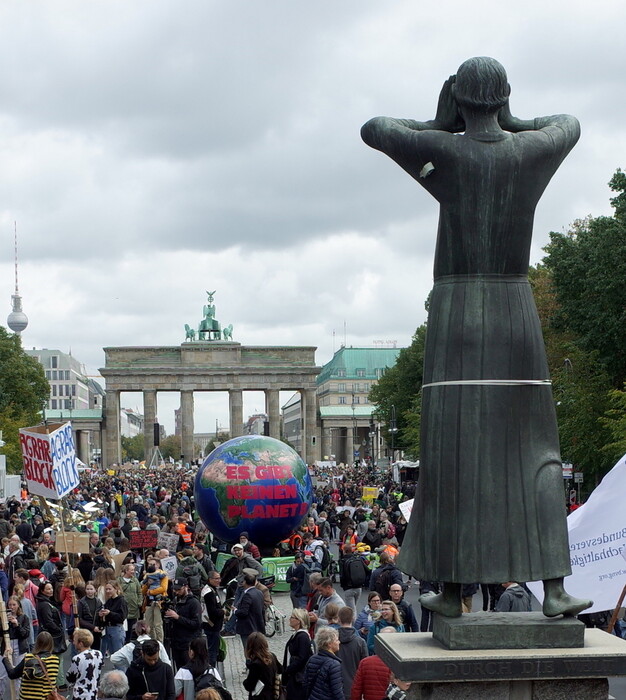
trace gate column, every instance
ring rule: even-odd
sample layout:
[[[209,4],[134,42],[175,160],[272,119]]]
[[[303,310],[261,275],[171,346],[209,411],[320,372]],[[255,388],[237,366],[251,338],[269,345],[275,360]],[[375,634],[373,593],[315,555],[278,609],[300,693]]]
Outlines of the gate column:
[[[194,430],[194,399],[192,390],[181,390],[180,394],[181,402],[181,435],[182,437],[181,444],[185,462],[192,463],[195,457],[194,452],[194,442],[193,438]]]
[[[106,468],[114,463],[121,464],[120,427],[120,392],[116,390],[106,390],[106,408],[105,413],[106,429],[105,453],[102,463]]]
[[[243,435],[243,403],[242,390],[236,389],[229,389],[230,434],[231,438]]]

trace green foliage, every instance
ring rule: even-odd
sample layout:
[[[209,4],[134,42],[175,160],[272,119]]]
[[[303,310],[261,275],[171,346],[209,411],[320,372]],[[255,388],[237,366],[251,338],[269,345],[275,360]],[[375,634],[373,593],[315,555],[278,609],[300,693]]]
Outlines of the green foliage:
[[[160,440],[160,450],[164,459],[171,457],[178,462],[182,453],[182,449],[181,436],[171,435]],[[190,456],[185,456],[188,461]]]
[[[614,390],[609,393],[609,407],[602,421],[610,434],[611,442],[604,446],[603,450],[607,454],[610,461],[617,462],[626,452],[626,384],[623,390]]]
[[[410,346],[401,350],[394,366],[386,370],[375,386],[370,391],[369,400],[377,406],[374,413],[377,420],[384,424],[384,433],[387,444],[391,445],[391,436],[388,430],[391,422],[392,406],[395,406],[398,432],[395,441],[395,448],[404,451],[409,455],[416,457],[419,453],[419,429],[415,430],[419,424],[419,403],[417,399],[422,385],[424,350],[426,331],[426,325],[422,324],[416,331]]]
[[[3,439],[6,444],[3,451],[7,458],[7,470],[11,473],[21,473],[22,463],[18,432],[19,428],[35,425],[41,422],[43,408],[49,396],[50,389],[43,368],[36,359],[29,356],[23,351],[20,337],[10,333],[0,326],[0,428],[3,432]]]
[[[553,319],[554,328],[575,333],[575,342],[583,351],[595,353],[609,375],[614,389],[620,389],[626,378],[626,176],[619,169],[609,183],[612,190],[619,193],[611,202],[615,209],[614,217],[592,217],[576,221],[567,234],[550,233],[551,242],[545,249],[548,254],[543,261],[551,273],[559,309]]]
[[[529,275],[543,332],[547,358],[553,386],[562,456],[565,461],[570,461],[585,474],[585,489],[593,488],[614,463],[603,449],[609,438],[608,428],[603,424],[603,417],[609,405],[610,378],[595,352],[587,352],[580,347],[577,334],[556,322],[560,315],[560,309],[550,270],[543,264],[529,270]]]
[[[145,453],[144,438],[143,434],[139,434],[131,437],[121,436],[121,441],[122,461],[125,462],[133,460],[143,461]]]

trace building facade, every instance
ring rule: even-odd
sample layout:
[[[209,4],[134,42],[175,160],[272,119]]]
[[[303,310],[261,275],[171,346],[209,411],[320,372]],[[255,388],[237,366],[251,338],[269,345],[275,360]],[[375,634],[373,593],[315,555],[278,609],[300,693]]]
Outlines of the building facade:
[[[386,369],[395,365],[400,348],[364,348],[342,347],[322,369],[317,379],[317,397],[321,424],[322,456],[339,462],[350,463],[359,459],[366,459],[377,462],[385,456],[387,451],[379,425],[373,415],[375,406],[369,403],[369,393]]]
[[[50,384],[50,395],[46,408],[54,410],[58,409],[81,410],[91,408],[90,401],[89,381],[82,364],[70,354],[65,353],[55,349],[34,349],[26,350],[27,354],[37,359],[44,369],[46,378]]]

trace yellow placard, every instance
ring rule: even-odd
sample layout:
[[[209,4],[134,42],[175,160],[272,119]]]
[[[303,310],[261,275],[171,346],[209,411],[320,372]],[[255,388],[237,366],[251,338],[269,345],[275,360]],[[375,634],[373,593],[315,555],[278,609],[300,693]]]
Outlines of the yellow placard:
[[[379,491],[378,487],[367,487],[363,486],[362,489],[362,501],[372,501],[378,497]]]

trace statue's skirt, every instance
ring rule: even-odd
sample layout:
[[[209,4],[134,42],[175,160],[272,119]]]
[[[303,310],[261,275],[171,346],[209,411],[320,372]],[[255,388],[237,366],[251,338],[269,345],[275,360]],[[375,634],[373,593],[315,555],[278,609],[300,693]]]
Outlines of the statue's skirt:
[[[571,573],[561,464],[553,397],[550,385],[537,383],[549,377],[540,324],[529,283],[525,276],[469,275],[438,278],[432,293],[426,339],[422,400],[420,474],[414,506],[398,563],[401,569],[422,580],[467,583],[521,582],[566,576]],[[516,380],[512,385],[488,383],[494,380]],[[460,380],[482,380],[477,384],[454,384]]]

